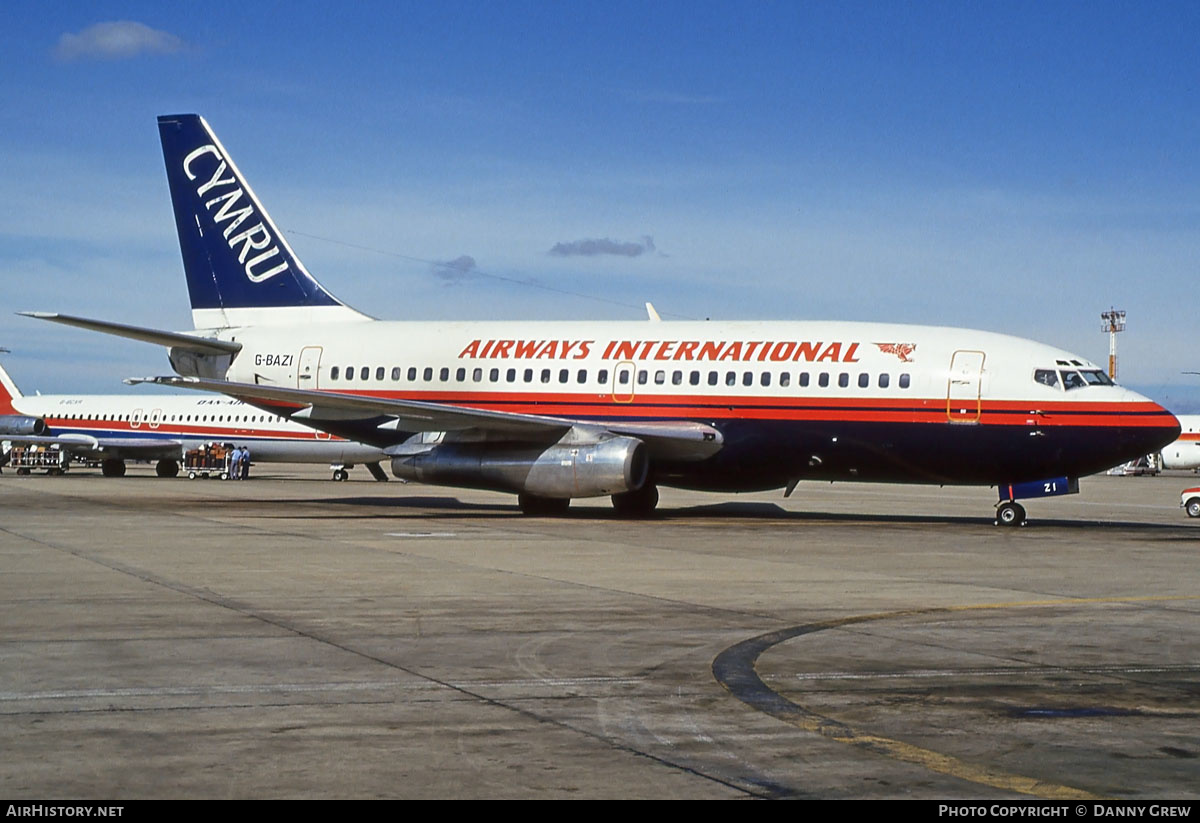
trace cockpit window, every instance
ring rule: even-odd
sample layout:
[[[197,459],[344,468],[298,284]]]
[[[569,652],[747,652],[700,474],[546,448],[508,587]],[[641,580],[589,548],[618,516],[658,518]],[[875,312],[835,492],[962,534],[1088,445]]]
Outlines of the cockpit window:
[[[1058,377],[1056,372],[1051,369],[1036,369],[1034,376],[1035,382],[1051,387],[1058,387]]]
[[[1077,370],[1043,368],[1035,369],[1033,377],[1035,382],[1051,388],[1060,388],[1065,391],[1097,385],[1110,386],[1116,385],[1104,370],[1094,368]],[[1056,361],[1059,366],[1064,365],[1063,361]]]
[[[1064,389],[1068,391],[1086,386],[1087,385],[1082,376],[1076,371],[1065,371],[1060,372]]]
[[[1106,373],[1100,370],[1092,370],[1090,371],[1083,371],[1082,375],[1089,385],[1113,385],[1113,382]]]

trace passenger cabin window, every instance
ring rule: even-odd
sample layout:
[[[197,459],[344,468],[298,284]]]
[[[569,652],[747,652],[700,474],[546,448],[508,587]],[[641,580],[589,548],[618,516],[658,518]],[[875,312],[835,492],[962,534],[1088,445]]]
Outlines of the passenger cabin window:
[[[401,380],[402,372],[401,367],[393,367],[391,370],[391,377],[392,381],[396,382]]]
[[[360,379],[364,381],[368,380],[370,376],[370,368],[365,366],[361,367],[360,374]]]
[[[379,381],[384,380],[385,376],[385,367],[379,366],[381,367],[377,367],[376,372],[375,379]],[[397,380],[398,376],[398,370],[396,370],[396,378],[392,378]]]
[[[900,388],[905,389],[909,388],[910,384],[910,375],[906,373],[902,373],[899,378],[899,384]]]
[[[409,367],[407,375],[407,379],[411,382],[415,382],[416,380],[418,371],[416,367]]]
[[[330,380],[337,380],[339,377],[340,371],[339,367],[331,367],[330,374]]]

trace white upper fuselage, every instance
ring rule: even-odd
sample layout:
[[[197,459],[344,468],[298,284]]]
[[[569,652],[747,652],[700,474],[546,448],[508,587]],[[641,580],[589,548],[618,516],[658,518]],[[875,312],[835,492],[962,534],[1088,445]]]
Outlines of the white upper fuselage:
[[[727,397],[742,400],[801,397],[861,400],[901,397],[926,400],[950,416],[977,417],[985,401],[1019,401],[1037,409],[1043,404],[1146,403],[1146,398],[1117,386],[1100,384],[1089,376],[1079,388],[1065,388],[1065,372],[1097,374],[1100,368],[1064,350],[1007,335],[955,328],[845,322],[399,322],[369,321],[300,327],[272,326],[222,330],[215,335],[243,345],[224,377],[233,381],[352,393],[366,392],[417,398],[429,393],[461,392],[464,406],[522,397],[533,403],[567,397],[588,401],[593,413],[625,414],[648,398]],[[1034,378],[1038,369],[1056,372],[1052,385]]]

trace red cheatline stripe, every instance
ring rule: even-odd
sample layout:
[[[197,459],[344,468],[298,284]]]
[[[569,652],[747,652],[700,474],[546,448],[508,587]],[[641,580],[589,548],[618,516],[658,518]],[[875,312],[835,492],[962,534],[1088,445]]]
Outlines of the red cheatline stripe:
[[[594,393],[472,392],[414,392],[368,391],[355,392],[356,396],[414,400],[488,410],[579,418],[704,420],[815,421],[940,424],[949,421],[946,398],[754,397],[733,395],[639,395],[630,403],[613,402],[611,395]],[[1163,427],[1175,425],[1175,418],[1152,401],[1135,403],[1060,401],[1038,404],[1035,412],[1026,401],[983,401],[978,417],[981,424],[1051,427],[1062,426],[1105,427]],[[244,428],[215,430],[203,427],[161,423],[154,429],[145,421],[136,429],[126,421],[49,420],[51,426],[83,430],[98,429],[198,437],[250,436],[289,440],[315,439],[315,434]],[[956,416],[972,421],[976,416],[975,402],[965,403],[966,414]],[[1200,434],[1184,436],[1200,440]]]
[[[630,403],[614,402],[610,395],[593,393],[582,394],[511,392],[367,392],[355,392],[356,396],[411,400],[487,410],[581,418],[716,420],[742,419],[757,420],[776,420],[945,423],[948,419],[946,398],[792,398],[731,396],[661,395],[639,395]],[[1030,403],[1019,401],[986,401],[982,404],[981,423],[1050,426],[1093,426],[1160,427],[1174,425],[1174,417],[1152,402],[1060,402],[1040,404],[1035,415]],[[965,419],[975,417],[974,403],[967,403]]]
[[[842,395],[830,397],[814,396],[792,396],[788,397],[727,394],[655,394],[635,392],[632,405],[659,405],[793,407],[800,405],[807,407],[908,408],[946,408],[947,397],[918,398],[904,395],[883,398]],[[324,391],[387,399],[405,399],[426,402],[481,405],[494,403],[517,404],[589,403],[630,405],[623,402],[628,393],[618,392],[623,401],[614,401],[611,392],[599,392],[459,391],[430,391],[358,390],[341,392],[337,388]],[[1108,402],[1005,400],[983,400],[983,407],[988,410],[1022,412],[1037,410],[1045,413],[1070,411],[1117,412],[1125,413],[1144,412],[1164,413],[1160,406],[1152,402]]]

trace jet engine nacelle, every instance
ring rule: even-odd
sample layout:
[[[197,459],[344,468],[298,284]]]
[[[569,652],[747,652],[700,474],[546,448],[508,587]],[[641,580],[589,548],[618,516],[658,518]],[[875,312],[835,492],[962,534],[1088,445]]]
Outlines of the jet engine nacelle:
[[[44,435],[47,431],[47,427],[43,419],[37,417],[22,415],[0,415],[0,435],[24,436],[33,435]]]
[[[588,443],[572,443],[565,440],[548,448],[544,446],[516,446],[482,443],[445,443],[423,453],[392,458],[392,472],[398,478],[431,484],[530,494],[550,498],[568,498],[602,496],[636,490],[644,484],[649,471],[645,443],[635,438],[615,436]]]

